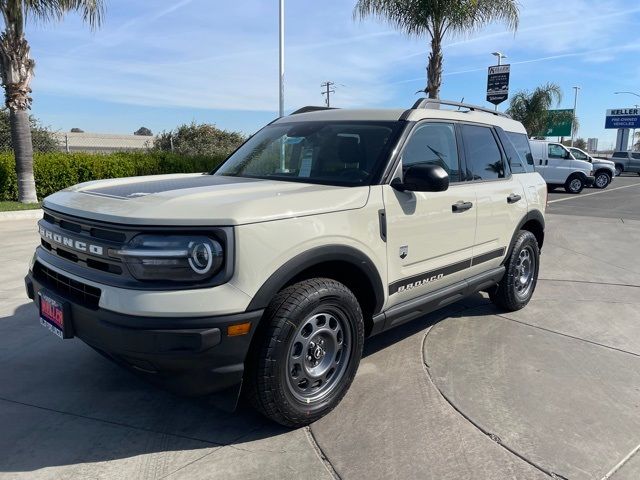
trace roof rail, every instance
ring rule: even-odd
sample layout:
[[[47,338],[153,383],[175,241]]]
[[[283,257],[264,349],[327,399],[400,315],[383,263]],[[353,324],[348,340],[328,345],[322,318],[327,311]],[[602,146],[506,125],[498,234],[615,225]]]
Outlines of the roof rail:
[[[440,105],[444,105],[467,109],[469,111],[479,111],[507,118],[511,118],[508,114],[472,104],[468,104],[459,102],[436,99],[423,98],[416,101],[412,108],[412,109],[431,108],[439,109]]]
[[[289,115],[292,115],[311,112],[317,111],[328,110],[332,110],[337,109],[333,107],[315,106],[305,106],[293,112]]]

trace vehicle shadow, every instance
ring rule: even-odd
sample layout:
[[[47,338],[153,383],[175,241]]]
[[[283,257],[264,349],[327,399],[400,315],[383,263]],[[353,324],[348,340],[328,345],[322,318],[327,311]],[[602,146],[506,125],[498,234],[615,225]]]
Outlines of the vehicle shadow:
[[[271,438],[297,434],[266,419],[242,402],[233,414],[216,408],[212,398],[185,398],[158,388],[104,358],[78,340],[60,340],[38,325],[36,308],[31,304],[22,304],[8,317],[0,318],[0,447],[0,472],[32,472],[49,467],[80,465],[157,454],[185,458],[185,462],[192,456],[203,456],[195,452],[226,446],[236,446],[262,440],[272,443]],[[472,307],[487,304],[486,298],[478,295],[374,337],[366,342],[364,355],[368,356],[424,329],[445,318],[459,314]]]

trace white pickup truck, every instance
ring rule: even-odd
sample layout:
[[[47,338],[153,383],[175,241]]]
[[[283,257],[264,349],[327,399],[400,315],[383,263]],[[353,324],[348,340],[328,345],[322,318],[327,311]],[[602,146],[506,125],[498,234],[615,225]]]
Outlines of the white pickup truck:
[[[535,170],[544,178],[550,190],[558,187],[563,186],[566,192],[577,194],[581,192],[585,186],[594,184],[593,167],[589,162],[575,159],[569,150],[560,143],[538,140],[530,140],[531,149],[533,157]]]

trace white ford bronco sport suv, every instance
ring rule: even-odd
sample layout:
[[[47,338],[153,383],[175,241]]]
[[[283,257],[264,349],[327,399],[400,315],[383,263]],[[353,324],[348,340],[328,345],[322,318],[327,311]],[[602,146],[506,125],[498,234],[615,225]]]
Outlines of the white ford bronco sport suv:
[[[39,308],[41,324],[62,338],[77,337],[111,359],[182,393],[197,395],[226,390],[238,395],[241,389],[258,411],[286,426],[306,425],[329,412],[346,394],[358,367],[365,339],[482,290],[503,310],[518,310],[528,303],[536,286],[545,223],[546,185],[534,170],[525,128],[507,116],[464,104],[423,99],[409,110],[348,110],[308,107],[275,121],[258,131],[212,173],[153,176],[88,182],[58,192],[44,199],[44,217],[39,223],[40,242],[25,280],[27,292]]]

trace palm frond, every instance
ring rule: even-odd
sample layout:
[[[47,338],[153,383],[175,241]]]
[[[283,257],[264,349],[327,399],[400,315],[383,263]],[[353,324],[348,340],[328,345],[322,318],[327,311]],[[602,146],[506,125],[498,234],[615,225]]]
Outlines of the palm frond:
[[[66,13],[74,11],[80,14],[85,22],[93,29],[97,28],[101,24],[104,14],[105,7],[104,0],[22,0],[18,3],[24,4],[24,13],[25,17],[33,17],[36,21],[45,22],[60,20]]]

